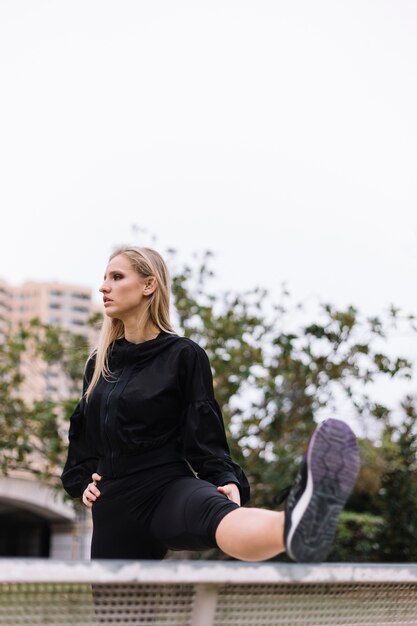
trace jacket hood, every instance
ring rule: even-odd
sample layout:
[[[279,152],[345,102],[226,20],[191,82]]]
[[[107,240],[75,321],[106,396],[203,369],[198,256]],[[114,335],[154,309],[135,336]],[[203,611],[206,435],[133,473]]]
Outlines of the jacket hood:
[[[178,335],[161,331],[156,338],[137,344],[127,341],[124,337],[113,342],[109,347],[109,364],[110,368],[125,365],[134,364],[140,367],[173,344],[181,339]]]

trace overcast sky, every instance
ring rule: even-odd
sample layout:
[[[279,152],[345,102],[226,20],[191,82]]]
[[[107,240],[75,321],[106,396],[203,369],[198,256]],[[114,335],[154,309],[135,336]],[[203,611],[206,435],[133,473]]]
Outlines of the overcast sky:
[[[284,280],[298,300],[316,296],[339,305],[351,303],[365,311],[376,313],[391,302],[416,314],[417,248],[417,3],[412,0],[189,1],[131,0],[0,0],[0,200],[2,219],[0,234],[0,276],[12,282],[53,279],[98,287],[110,251],[118,243],[152,244],[162,250],[173,246],[189,261],[193,252],[209,249],[216,253],[213,264],[223,288],[248,289],[260,285],[274,292]],[[133,223],[147,232],[132,231]]]

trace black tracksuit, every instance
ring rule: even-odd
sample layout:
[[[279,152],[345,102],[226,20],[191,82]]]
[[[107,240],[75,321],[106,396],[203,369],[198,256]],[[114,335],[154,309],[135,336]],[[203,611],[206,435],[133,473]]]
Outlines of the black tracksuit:
[[[157,338],[140,344],[133,344],[123,339],[115,341],[109,349],[109,366],[112,376],[107,380],[100,378],[88,401],[83,397],[73,413],[70,426],[68,458],[61,478],[65,489],[72,497],[80,497],[96,471],[104,477],[97,485],[102,494],[93,505],[93,529],[92,558],[162,558],[168,549],[203,549],[216,546],[215,533],[220,520],[237,506],[216,490],[216,486],[232,482],[239,486],[243,505],[249,498],[249,486],[242,469],[231,460],[220,409],[214,397],[211,370],[206,353],[194,341],[161,331]],[[91,377],[94,366],[94,358],[87,363],[84,391]]]

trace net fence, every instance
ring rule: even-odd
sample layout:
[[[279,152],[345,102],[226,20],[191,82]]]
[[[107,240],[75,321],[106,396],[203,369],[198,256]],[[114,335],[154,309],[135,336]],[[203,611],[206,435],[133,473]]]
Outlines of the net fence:
[[[158,564],[147,562],[128,564],[120,562],[68,563],[8,560],[7,566],[0,563],[0,624],[10,626],[32,625],[89,626],[117,625],[188,626],[306,626],[417,625],[417,569],[413,566],[383,566],[379,567],[322,565],[313,567],[275,564],[261,565],[230,563],[218,565],[212,562],[169,562]]]

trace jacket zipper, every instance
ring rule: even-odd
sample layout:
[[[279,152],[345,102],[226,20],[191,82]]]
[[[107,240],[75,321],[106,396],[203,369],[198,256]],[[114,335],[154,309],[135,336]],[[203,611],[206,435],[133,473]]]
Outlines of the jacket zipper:
[[[113,462],[114,456],[114,444],[112,445],[110,434],[111,425],[109,425],[109,416],[110,412],[109,409],[110,401],[111,397],[122,378],[125,368],[123,368],[117,381],[111,389],[107,397],[106,402],[106,411],[104,423],[104,429],[106,436],[107,441],[110,454],[109,457],[110,465],[110,469],[113,476],[114,476],[114,466]]]

